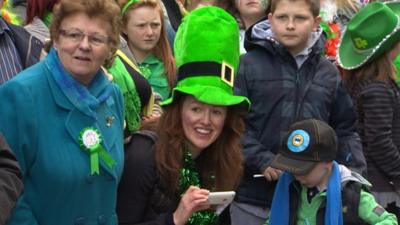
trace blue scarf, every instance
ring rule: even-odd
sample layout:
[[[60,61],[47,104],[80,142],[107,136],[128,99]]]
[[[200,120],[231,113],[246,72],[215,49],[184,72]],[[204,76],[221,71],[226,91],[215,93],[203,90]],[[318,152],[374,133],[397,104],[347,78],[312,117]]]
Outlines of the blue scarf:
[[[337,162],[333,161],[332,173],[329,179],[327,187],[327,193],[325,217],[325,225],[343,225],[342,213],[341,190],[341,176]],[[285,172],[280,177],[277,184],[273,198],[270,215],[269,225],[289,225],[289,188],[294,179],[293,175]]]
[[[94,119],[96,119],[96,109],[105,101],[109,98],[113,90],[112,85],[108,85],[111,83],[106,77],[100,68],[97,73],[88,87],[84,86],[73,78],[71,74],[67,71],[61,63],[56,51],[52,48],[49,53],[45,60],[45,62],[57,84],[65,95],[77,109],[81,112]]]

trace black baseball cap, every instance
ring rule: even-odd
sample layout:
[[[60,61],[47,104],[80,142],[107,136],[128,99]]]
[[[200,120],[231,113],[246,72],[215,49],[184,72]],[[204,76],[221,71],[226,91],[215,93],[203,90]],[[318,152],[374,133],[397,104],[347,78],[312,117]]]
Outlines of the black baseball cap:
[[[314,119],[302,120],[291,125],[288,132],[282,142],[279,152],[273,161],[271,167],[290,172],[295,175],[304,175],[311,171],[318,162],[327,161],[332,161],[336,158],[337,148],[337,137],[335,131],[326,123],[322,121]]]

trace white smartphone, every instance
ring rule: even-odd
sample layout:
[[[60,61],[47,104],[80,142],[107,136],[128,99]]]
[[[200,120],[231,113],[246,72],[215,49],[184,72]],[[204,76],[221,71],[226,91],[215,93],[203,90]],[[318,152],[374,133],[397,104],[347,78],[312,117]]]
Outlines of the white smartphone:
[[[235,193],[234,191],[226,191],[224,192],[213,192],[209,193],[208,199],[208,203],[211,205],[216,205],[229,204],[234,199]]]

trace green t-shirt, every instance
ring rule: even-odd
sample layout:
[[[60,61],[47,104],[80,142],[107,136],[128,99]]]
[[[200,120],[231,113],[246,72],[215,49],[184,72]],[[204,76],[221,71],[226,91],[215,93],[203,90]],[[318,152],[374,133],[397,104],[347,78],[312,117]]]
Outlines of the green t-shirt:
[[[170,89],[166,75],[164,73],[164,63],[160,60],[154,55],[150,54],[151,55],[147,56],[143,62],[138,64],[139,67],[141,71],[146,78],[149,82],[154,91],[161,95],[162,99],[162,100],[166,100],[169,96],[170,92]]]

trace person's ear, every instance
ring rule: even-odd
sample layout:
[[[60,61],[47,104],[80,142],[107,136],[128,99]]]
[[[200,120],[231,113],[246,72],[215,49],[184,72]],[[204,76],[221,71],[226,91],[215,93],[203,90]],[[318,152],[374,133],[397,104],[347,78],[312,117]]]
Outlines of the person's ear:
[[[268,15],[268,19],[270,22],[273,16],[272,13],[268,13],[267,17]]]
[[[314,22],[312,31],[315,32],[316,32],[319,26],[320,26],[321,18],[322,17],[318,16],[314,18]]]

